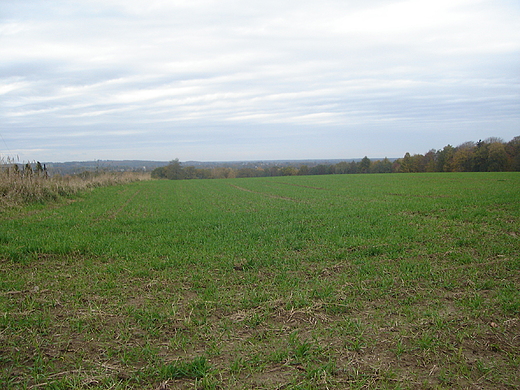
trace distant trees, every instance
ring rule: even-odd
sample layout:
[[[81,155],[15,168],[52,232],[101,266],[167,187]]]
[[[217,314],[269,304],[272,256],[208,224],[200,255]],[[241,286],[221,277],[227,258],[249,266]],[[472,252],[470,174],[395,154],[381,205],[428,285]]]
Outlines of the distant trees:
[[[442,150],[436,151],[432,149],[425,155],[418,154],[411,157],[408,153],[402,158],[395,161],[398,166],[397,172],[477,172],[520,171],[520,137],[516,137],[512,140],[506,143],[500,138],[493,137],[485,140],[480,140],[476,143],[471,141],[463,143],[456,147],[449,145],[445,146]]]
[[[183,167],[179,159],[171,160],[168,165],[154,169],[151,174],[151,177],[155,179],[183,180],[186,179],[206,179],[213,178],[213,175],[211,171],[206,169],[198,169],[192,166]]]
[[[178,159],[173,160],[166,166],[157,168],[152,171],[152,178],[177,180],[186,179],[233,178],[303,175],[353,174],[360,173],[394,173],[401,172],[405,173],[422,172],[472,172],[503,171],[520,171],[520,135],[506,143],[502,139],[494,137],[476,142],[468,141],[456,147],[449,145],[440,150],[431,149],[425,155],[407,153],[401,158],[391,161],[387,158],[373,161],[366,156],[359,161],[343,161],[336,164],[298,165],[294,164],[282,166],[273,165],[260,167],[224,167],[220,166],[209,169],[202,169],[191,166],[183,167]]]
[[[308,175],[309,173],[309,169],[307,165],[301,165],[298,171],[299,176],[300,175]]]
[[[371,163],[370,168],[370,172],[373,173],[392,173],[393,169],[393,165],[391,161],[387,158],[382,159],[384,160],[378,160]]]

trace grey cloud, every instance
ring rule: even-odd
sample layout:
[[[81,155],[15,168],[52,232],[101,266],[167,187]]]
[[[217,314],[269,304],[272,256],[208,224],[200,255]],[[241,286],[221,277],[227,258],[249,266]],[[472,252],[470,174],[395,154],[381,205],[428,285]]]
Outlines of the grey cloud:
[[[266,159],[284,151],[294,157],[349,157],[349,153],[380,154],[383,145],[389,148],[385,155],[396,156],[406,147],[412,152],[424,152],[425,139],[453,143],[478,138],[486,122],[488,134],[512,139],[519,125],[519,73],[520,33],[516,27],[520,7],[507,1],[440,0],[432,4],[419,1],[277,1],[193,1],[175,2],[118,0],[89,2],[9,2],[0,21],[3,57],[0,61],[0,119],[5,125],[2,136],[16,150],[36,151],[29,143],[33,132],[42,146],[46,139],[59,139],[82,155],[116,153],[131,158],[136,151],[169,160],[173,149],[182,147],[188,159],[215,159],[235,152],[237,156],[265,154]],[[356,148],[341,148],[329,139],[358,141]],[[58,143],[49,142],[49,150],[56,150]]]

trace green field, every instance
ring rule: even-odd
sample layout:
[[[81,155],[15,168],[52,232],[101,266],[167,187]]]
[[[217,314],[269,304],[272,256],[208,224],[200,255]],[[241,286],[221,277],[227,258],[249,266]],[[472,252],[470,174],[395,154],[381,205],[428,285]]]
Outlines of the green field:
[[[435,174],[337,175],[210,180],[150,181],[97,189],[58,204],[25,207],[0,213],[0,389],[453,389],[515,389],[520,387],[520,173],[443,173]]]

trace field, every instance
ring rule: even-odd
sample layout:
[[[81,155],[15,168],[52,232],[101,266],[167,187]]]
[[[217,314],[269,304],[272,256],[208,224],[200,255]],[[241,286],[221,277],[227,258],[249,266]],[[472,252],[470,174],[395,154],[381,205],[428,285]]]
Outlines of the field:
[[[435,174],[338,175],[209,180],[147,181],[97,189],[66,201],[5,211],[0,216],[0,389],[495,389],[520,388],[520,173],[443,173]]]

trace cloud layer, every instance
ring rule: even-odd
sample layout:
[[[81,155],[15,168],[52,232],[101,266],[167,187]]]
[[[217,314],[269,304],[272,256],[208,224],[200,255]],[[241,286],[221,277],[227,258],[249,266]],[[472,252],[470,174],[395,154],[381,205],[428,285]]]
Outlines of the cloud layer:
[[[0,154],[17,154],[27,160],[57,161],[95,159],[221,160],[307,158],[399,157],[405,152],[422,153],[431,148],[494,136],[509,139],[520,134],[520,4],[514,0],[362,1],[237,1],[230,0],[150,1],[36,1],[3,2],[0,17],[0,135]]]

